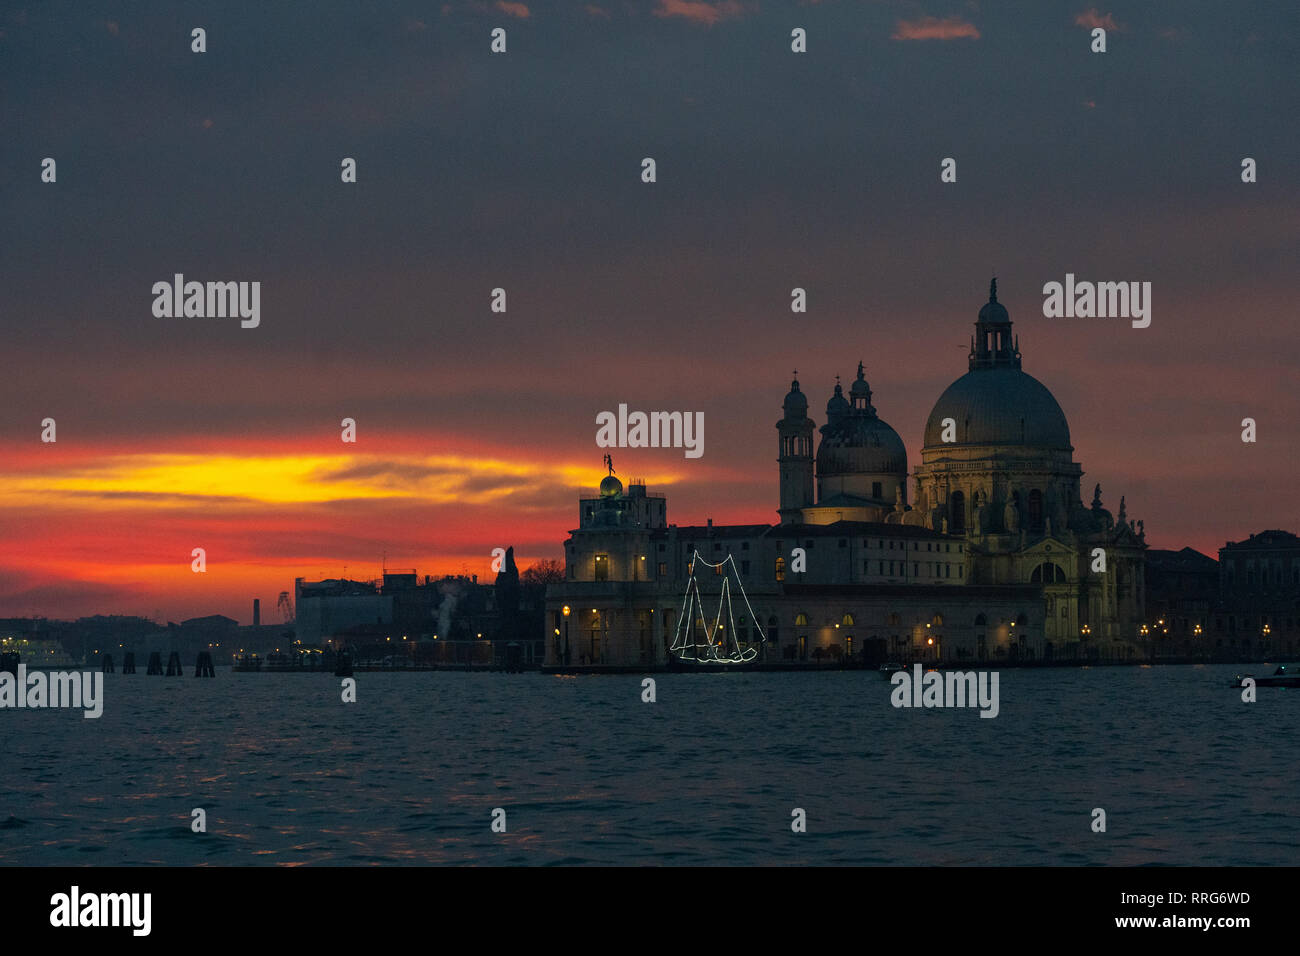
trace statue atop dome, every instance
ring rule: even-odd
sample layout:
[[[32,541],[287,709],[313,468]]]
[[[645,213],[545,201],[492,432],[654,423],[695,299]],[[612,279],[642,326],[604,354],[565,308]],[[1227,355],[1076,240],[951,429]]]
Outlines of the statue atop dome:
[[[622,482],[615,476],[611,455],[607,453],[604,457],[604,463],[608,469],[608,474],[601,481],[599,487],[599,496],[604,499],[610,499],[621,496],[623,492]]]

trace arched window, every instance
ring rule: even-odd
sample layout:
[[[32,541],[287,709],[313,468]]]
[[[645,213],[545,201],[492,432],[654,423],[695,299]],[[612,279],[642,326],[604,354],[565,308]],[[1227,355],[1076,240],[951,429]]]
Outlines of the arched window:
[[[956,534],[965,533],[965,508],[964,493],[957,491],[950,496],[949,532]]]
[[[854,627],[855,621],[851,613],[846,612],[842,618],[841,624],[845,627]]]
[[[981,613],[976,616],[974,623],[977,626],[985,626],[987,623],[987,616],[983,613]]]
[[[783,581],[785,574],[785,559],[782,557],[777,557],[775,563],[775,579],[778,581]]]
[[[892,627],[900,626],[901,621],[900,616],[896,613],[892,613],[888,615],[887,624]]]
[[[1026,625],[1027,621],[1027,617],[1024,613],[1020,613],[1017,617],[1015,622],[1017,626],[1022,626]]]
[[[943,619],[942,614],[935,612],[932,618],[931,624],[935,627],[942,627],[944,622]]]
[[[808,619],[806,613],[801,612],[796,614],[794,622],[795,626],[808,626]]]
[[[1064,583],[1066,579],[1065,571],[1053,562],[1046,562],[1037,566],[1031,574],[1031,583]]]
[[[1043,496],[1040,490],[1032,489],[1028,497],[1028,519],[1030,530],[1038,532],[1044,530]]]

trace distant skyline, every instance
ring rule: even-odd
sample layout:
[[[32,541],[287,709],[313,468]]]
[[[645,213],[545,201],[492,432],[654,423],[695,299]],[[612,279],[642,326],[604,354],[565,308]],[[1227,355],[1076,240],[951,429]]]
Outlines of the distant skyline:
[[[295,577],[377,577],[381,564],[491,579],[491,548],[514,546],[519,568],[554,557],[603,473],[595,416],[619,406],[704,412],[705,455],[687,460],[679,449],[611,449],[620,478],[643,477],[677,524],[777,521],[776,423],[795,368],[819,427],[835,382],[864,362],[875,405],[919,464],[923,425],[941,391],[966,371],[967,340],[995,272],[1029,372],[1053,391],[1069,422],[1086,505],[1097,482],[1112,512],[1123,494],[1154,548],[1216,549],[1269,527],[1300,531],[1300,508],[1291,502],[1300,430],[1297,227],[1300,10],[1280,4],[1145,3],[1140,5],[834,2],[791,4],[652,0],[642,3],[315,4],[308,19],[289,9],[130,8],[108,3],[56,3],[0,14],[0,161],[7,243],[0,265],[0,616],[119,613],[179,619],[219,612],[247,623],[256,596],[267,621]],[[1153,323],[1042,317],[1043,285],[1070,273],[1088,280],[1152,282]],[[237,319],[154,318],[151,286],[178,273],[200,281],[260,281],[261,325],[244,330]],[[1109,28],[1108,53],[1088,52],[1091,24]],[[489,53],[489,30],[508,30],[508,53]],[[790,53],[790,29],[808,30],[808,53]],[[208,52],[190,53],[192,27],[207,29]],[[808,290],[808,313],[790,313],[794,286]],[[357,159],[357,183],[339,182],[342,158]],[[207,574],[190,572],[192,548],[207,549]],[[942,158],[957,159],[957,183],[940,183]],[[342,418],[357,420],[357,444],[340,442]],[[57,159],[57,183],[40,182],[42,158]],[[1241,183],[1242,158],[1258,162],[1258,183]],[[641,159],[656,159],[657,183],[641,183]],[[44,418],[57,420],[57,444],[39,441]],[[1258,443],[1240,441],[1244,417],[1258,422]],[[509,296],[505,315],[488,309],[496,287]]]

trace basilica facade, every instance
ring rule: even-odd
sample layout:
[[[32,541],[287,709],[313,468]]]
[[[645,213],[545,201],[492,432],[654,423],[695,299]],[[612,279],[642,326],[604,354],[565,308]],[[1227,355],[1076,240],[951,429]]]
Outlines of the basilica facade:
[[[910,474],[903,440],[878,414],[861,362],[847,395],[837,383],[818,429],[798,381],[793,381],[778,422],[779,523],[730,526],[668,524],[665,499],[648,494],[642,481],[624,485],[610,470],[595,497],[580,500],[579,524],[565,544],[566,580],[548,589],[547,664],[554,666],[652,666],[664,663],[681,622],[682,596],[693,579],[702,596],[734,571],[746,597],[735,637],[761,646],[764,661],[793,663],[812,660],[988,660],[1060,658],[1123,659],[1137,655],[1144,605],[1144,530],[1128,519],[1125,499],[1114,516],[1103,506],[1098,486],[1088,507],[1081,499],[1082,467],[1074,461],[1068,423],[1052,393],[1024,370],[1009,314],[997,298],[995,279],[972,336],[967,371],[941,394],[926,423],[920,462]]]

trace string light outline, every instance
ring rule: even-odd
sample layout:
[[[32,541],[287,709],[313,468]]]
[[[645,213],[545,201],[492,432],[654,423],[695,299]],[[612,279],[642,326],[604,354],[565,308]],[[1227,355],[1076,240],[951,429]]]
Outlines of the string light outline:
[[[713,629],[709,628],[695,570],[697,561],[713,569],[729,565],[759,638],[758,643],[766,643],[766,636],[747,596],[732,554],[728,553],[725,559],[716,563],[705,561],[696,548],[688,565],[689,580],[686,588],[671,650],[680,652],[682,659],[704,664],[713,663],[724,664],[749,663],[759,655],[757,649],[751,646],[741,650],[731,600],[730,576],[724,576],[719,597],[719,605]],[[718,649],[724,647],[723,641],[713,640],[721,626],[722,609],[725,604],[736,653],[726,652],[726,656]],[[706,642],[702,645],[696,641],[687,644],[688,634],[693,637],[695,618],[693,610],[697,602],[700,609],[699,620],[704,629]],[[708,657],[701,658],[697,650],[702,646],[708,648]],[[690,657],[685,656],[688,649],[696,652]]]

